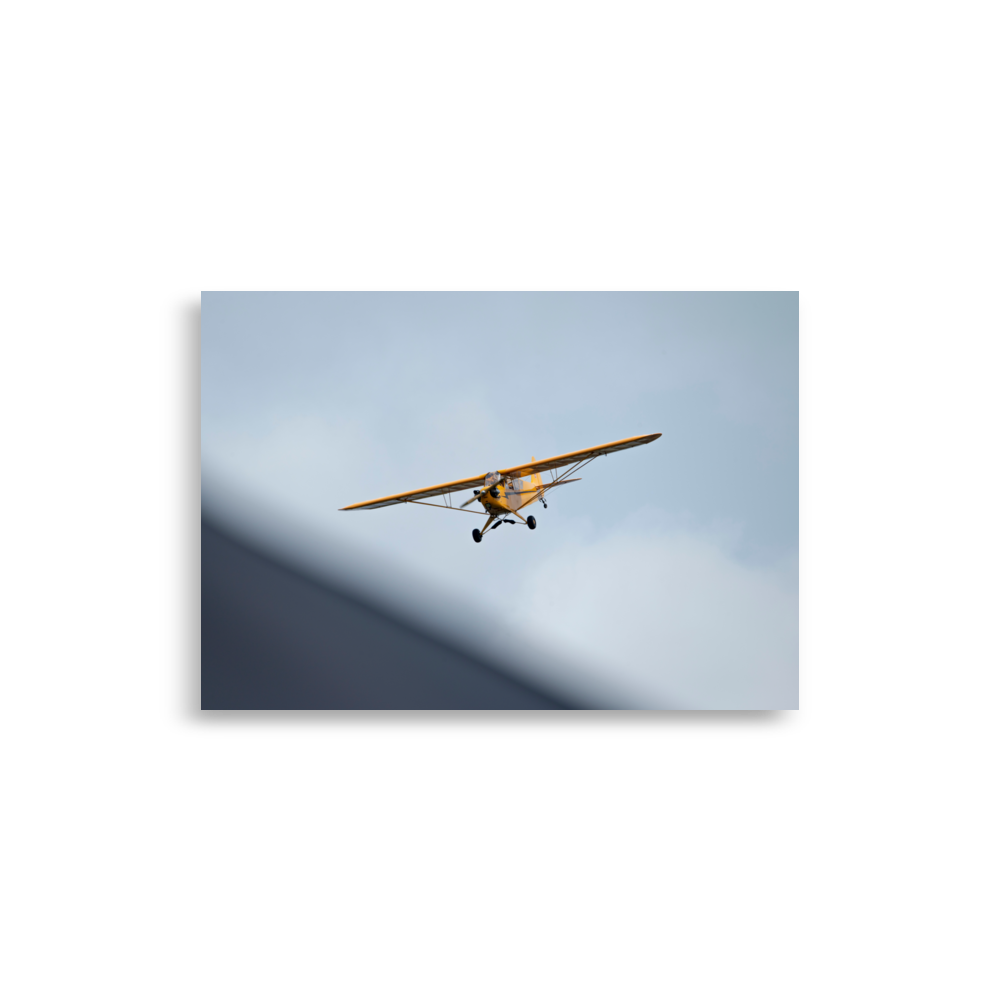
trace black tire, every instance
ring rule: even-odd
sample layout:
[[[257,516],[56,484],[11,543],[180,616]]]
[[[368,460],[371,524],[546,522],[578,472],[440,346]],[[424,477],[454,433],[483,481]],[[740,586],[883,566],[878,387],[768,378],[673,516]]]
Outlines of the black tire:
[[[529,515],[526,520],[527,526],[533,531],[536,527],[537,522],[534,516]]]
[[[473,539],[476,543],[480,543],[482,539],[482,532],[478,529],[473,529],[472,534]]]

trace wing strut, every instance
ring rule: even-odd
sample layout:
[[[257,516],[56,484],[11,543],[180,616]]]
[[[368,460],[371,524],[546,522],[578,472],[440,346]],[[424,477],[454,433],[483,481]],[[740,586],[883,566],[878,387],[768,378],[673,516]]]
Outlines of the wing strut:
[[[477,512],[473,510],[464,510],[463,507],[457,507],[447,506],[443,504],[436,504],[425,501],[413,500],[406,500],[401,503],[411,503],[438,507],[442,509],[471,513],[472,514],[476,514]]]
[[[570,467],[563,473],[551,482],[543,485],[536,498],[543,501],[543,506],[546,506],[543,499],[546,492],[550,489],[565,482],[575,472],[583,468],[600,455],[594,455],[587,459],[577,463]]]

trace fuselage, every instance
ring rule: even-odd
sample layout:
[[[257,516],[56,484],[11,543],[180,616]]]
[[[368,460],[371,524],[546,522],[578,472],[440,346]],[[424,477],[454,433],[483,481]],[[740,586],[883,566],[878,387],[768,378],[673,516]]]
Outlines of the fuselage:
[[[508,501],[507,490],[502,484],[498,484],[488,489],[481,490],[477,498],[487,513],[499,516],[505,513],[510,513],[513,509]],[[492,496],[491,489],[498,493],[497,497]]]
[[[536,501],[540,495],[538,491],[542,484],[540,475],[528,471],[520,477],[511,479],[501,479],[497,473],[491,473],[486,478],[486,487],[479,492],[477,498],[487,512],[499,516],[508,513],[514,513]]]

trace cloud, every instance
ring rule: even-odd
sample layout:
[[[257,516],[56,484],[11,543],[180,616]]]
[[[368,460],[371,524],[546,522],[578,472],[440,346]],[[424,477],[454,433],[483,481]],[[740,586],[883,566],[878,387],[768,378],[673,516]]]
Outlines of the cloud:
[[[511,614],[517,626],[577,657],[582,664],[603,666],[643,706],[709,709],[768,709],[797,707],[798,615],[794,560],[767,567],[751,567],[734,559],[724,536],[669,529],[649,530],[649,510],[601,538],[570,543],[532,567]]]
[[[793,579],[798,536],[797,299],[794,295],[582,294],[247,295],[209,294],[203,300],[203,459],[205,471],[311,527],[333,545],[365,552],[428,604],[464,620],[468,606],[495,620],[499,645],[543,644],[546,664],[572,655],[567,678],[640,706],[778,708],[797,704],[797,584]],[[505,528],[477,546],[470,533],[485,520],[481,511],[457,513],[412,506],[342,514],[338,507],[636,433],[663,431],[658,443],[604,459],[583,471],[584,482],[555,494],[536,531]],[[706,529],[723,521],[740,525],[729,537]],[[652,497],[660,509],[639,510]]]

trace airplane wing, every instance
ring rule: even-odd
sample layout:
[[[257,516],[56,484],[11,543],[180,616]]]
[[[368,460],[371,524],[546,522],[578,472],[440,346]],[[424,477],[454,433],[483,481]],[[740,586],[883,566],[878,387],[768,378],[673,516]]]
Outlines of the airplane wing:
[[[585,461],[598,456],[646,444],[660,437],[660,433],[623,439],[588,449],[564,454],[547,459],[505,469],[498,470],[501,478],[519,477],[533,473],[551,470]],[[487,472],[478,476],[439,484],[425,488],[346,506],[340,510],[372,509],[435,497],[458,491],[482,488]],[[543,484],[543,488],[549,488],[552,484]]]
[[[448,482],[425,488],[403,493],[387,496],[370,501],[353,504],[339,509],[343,510],[373,509],[416,500],[421,500],[463,490],[469,490],[482,487],[486,473],[475,477]]]
[[[519,466],[499,470],[501,477],[518,477],[535,472],[547,471],[574,464],[602,455],[631,448],[649,443],[660,437],[660,433],[623,439],[595,447],[556,456],[539,461],[535,461]]]

